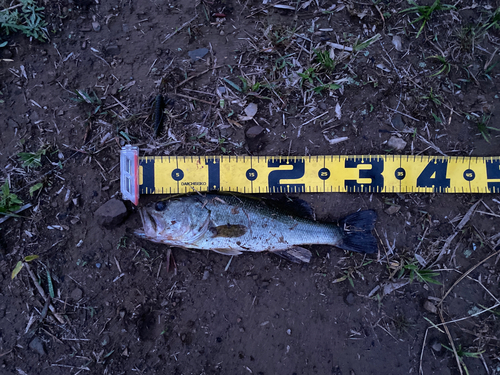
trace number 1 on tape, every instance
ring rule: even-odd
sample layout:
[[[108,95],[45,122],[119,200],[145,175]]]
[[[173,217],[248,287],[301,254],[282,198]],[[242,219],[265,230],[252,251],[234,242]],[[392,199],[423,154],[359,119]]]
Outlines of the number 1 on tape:
[[[122,179],[121,183],[123,196],[137,204],[139,194],[179,194],[197,191],[220,191],[246,193],[290,193],[313,192],[355,192],[428,193],[432,192],[447,193],[500,193],[500,157],[454,157],[432,156],[381,155],[369,156],[307,156],[302,157],[266,156],[152,156],[138,157],[138,149],[129,148],[122,150],[121,157]]]

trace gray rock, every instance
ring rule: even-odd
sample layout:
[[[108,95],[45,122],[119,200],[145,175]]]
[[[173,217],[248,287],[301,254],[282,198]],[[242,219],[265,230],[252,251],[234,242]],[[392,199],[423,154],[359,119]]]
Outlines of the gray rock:
[[[71,292],[70,296],[75,302],[80,300],[81,299],[83,295],[83,291],[81,289],[77,288],[76,288]]]
[[[384,211],[389,215],[393,215],[398,212],[399,212],[400,208],[400,206],[398,205],[391,205]]]
[[[352,306],[355,302],[355,298],[356,296],[352,291],[348,293],[344,296],[344,301],[348,306]]]
[[[16,121],[11,118],[8,118],[7,120],[7,124],[9,128],[13,130],[14,129],[19,127],[19,125]]]
[[[39,337],[35,337],[29,344],[30,349],[31,349],[37,353],[42,356],[46,354],[42,340]]]
[[[192,63],[193,62],[200,60],[209,52],[207,48],[201,48],[191,51],[189,51],[188,54],[191,59]]]
[[[402,42],[401,37],[396,35],[397,36],[393,36],[392,43],[397,51],[402,51]]]
[[[250,127],[246,132],[246,136],[249,138],[254,138],[262,134],[264,130],[264,128],[258,125],[257,125]]]
[[[387,145],[391,148],[396,150],[399,151],[403,150],[406,146],[407,142],[400,138],[396,136],[390,136],[392,137],[388,140]]]
[[[120,48],[116,45],[110,45],[106,47],[105,51],[107,55],[112,56],[118,55],[120,52]]]
[[[430,347],[437,353],[441,352],[442,348],[442,346],[440,342],[437,340],[435,339],[430,342]]]
[[[399,114],[395,114],[392,119],[391,121],[392,125],[396,130],[400,131],[404,130],[406,126],[404,122],[403,121],[402,116]]]
[[[101,30],[101,26],[99,22],[95,21],[93,22],[92,23],[92,27],[95,32],[99,32]]]
[[[424,309],[431,313],[436,314],[437,314],[437,308],[431,301],[427,300],[426,300],[423,305]]]
[[[100,344],[101,342],[101,346],[107,346],[105,345],[109,344],[110,340],[110,336],[108,334],[104,334],[104,335],[101,339]]]
[[[5,48],[2,52],[2,57],[7,59],[11,59],[13,56],[12,50],[11,52],[10,50]]]
[[[125,220],[128,215],[127,209],[124,203],[117,199],[111,199],[100,207],[94,213],[94,217],[99,225],[104,226],[110,228],[116,226],[120,224]]]

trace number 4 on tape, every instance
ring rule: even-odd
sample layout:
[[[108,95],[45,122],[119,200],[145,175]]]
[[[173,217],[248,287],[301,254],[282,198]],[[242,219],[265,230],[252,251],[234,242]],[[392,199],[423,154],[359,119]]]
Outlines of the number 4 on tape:
[[[121,187],[123,198],[138,204],[139,194],[177,194],[208,191],[219,191],[247,193],[356,192],[427,193],[431,192],[448,193],[500,193],[500,157],[460,157],[387,155],[381,156],[349,156],[333,155],[294,157],[270,156],[149,156],[139,157],[138,147],[126,146],[121,150]]]

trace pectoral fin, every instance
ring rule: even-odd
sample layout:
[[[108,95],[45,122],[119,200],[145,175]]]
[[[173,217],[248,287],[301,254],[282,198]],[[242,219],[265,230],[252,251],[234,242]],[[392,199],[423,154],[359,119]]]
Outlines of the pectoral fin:
[[[209,228],[214,237],[222,237],[231,238],[240,237],[245,235],[248,229],[245,225],[235,224],[236,225],[226,224],[228,225],[213,226]]]
[[[303,263],[301,262],[309,263],[312,255],[310,251],[304,248],[296,246],[285,250],[275,251],[272,252],[290,261],[296,263]]]
[[[236,255],[240,255],[242,252],[238,250],[234,249],[225,248],[223,249],[217,249],[213,248],[215,249],[210,249],[220,254],[231,256]]]

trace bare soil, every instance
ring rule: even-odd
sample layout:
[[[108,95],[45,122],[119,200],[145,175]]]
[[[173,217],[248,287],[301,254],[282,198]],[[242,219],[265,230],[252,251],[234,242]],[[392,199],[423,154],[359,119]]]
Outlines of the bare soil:
[[[500,149],[500,132],[485,127],[500,127],[499,30],[494,24],[485,31],[498,4],[490,1],[458,1],[454,10],[435,11],[417,38],[421,22],[411,23],[418,15],[399,12],[411,6],[405,2],[318,1],[279,3],[294,9],[281,8],[258,1],[118,1],[61,0],[44,2],[49,42],[30,41],[23,34],[0,35],[9,45],[0,49],[0,182],[9,181],[11,192],[33,206],[0,225],[0,374],[407,374],[500,374],[499,339],[500,264],[498,254],[482,261],[499,249],[500,203],[498,195],[452,194],[300,194],[315,209],[317,220],[335,220],[359,209],[374,209],[380,215],[375,230],[380,242],[378,255],[350,254],[327,246],[310,246],[314,256],[310,264],[296,265],[268,253],[242,255],[232,259],[216,253],[173,249],[178,270],[166,272],[166,247],[135,238],[131,231],[141,226],[136,209],[129,204],[130,216],[123,224],[110,229],[98,225],[93,213],[110,198],[119,196],[119,148],[126,143],[139,145],[142,155],[248,155],[401,154],[494,156]],[[40,256],[29,265],[65,324],[43,311],[45,304],[25,268],[11,281],[15,264],[31,253]],[[154,138],[154,98],[162,93],[168,100],[161,136]],[[425,282],[410,274],[409,263],[423,269],[418,259],[437,274],[432,277],[442,285]],[[45,149],[40,167],[24,168],[18,154]],[[256,103],[259,110],[253,121],[237,119],[249,103]],[[391,135],[403,139],[407,145],[398,151],[386,145]],[[187,52],[206,47],[209,53],[193,62]],[[456,226],[477,201],[481,201],[460,231]],[[320,61],[315,51],[326,51],[336,66]],[[253,139],[246,131],[257,124],[266,130]],[[355,48],[353,52],[333,48],[329,42]],[[360,44],[378,33],[380,38],[364,48]],[[348,137],[344,142],[331,145],[329,139]],[[30,195],[29,189],[39,182],[44,186]],[[400,287],[384,294],[384,288],[395,283]],[[144,195],[141,205],[159,198]],[[327,112],[324,116],[301,127],[308,120]],[[463,319],[437,328],[432,325]],[[76,90],[87,94],[87,102]]]

